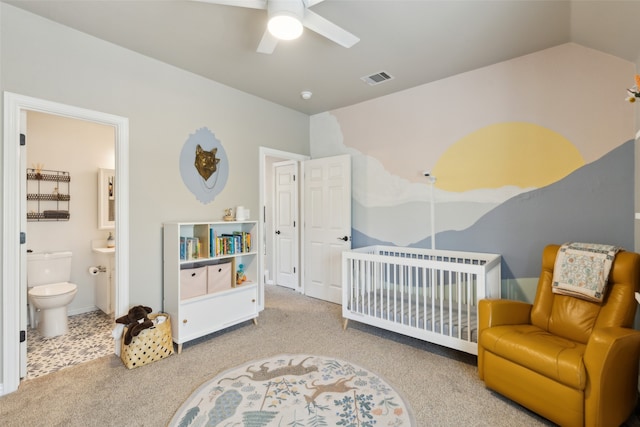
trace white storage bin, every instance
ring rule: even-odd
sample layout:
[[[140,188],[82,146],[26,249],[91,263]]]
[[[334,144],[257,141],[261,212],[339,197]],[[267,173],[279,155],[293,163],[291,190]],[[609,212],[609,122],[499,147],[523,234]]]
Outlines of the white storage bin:
[[[230,289],[232,286],[231,263],[224,263],[220,264],[212,265],[207,266],[207,293],[212,293]]]
[[[186,299],[196,297],[207,293],[207,267],[200,267],[198,268],[180,269],[180,299]]]

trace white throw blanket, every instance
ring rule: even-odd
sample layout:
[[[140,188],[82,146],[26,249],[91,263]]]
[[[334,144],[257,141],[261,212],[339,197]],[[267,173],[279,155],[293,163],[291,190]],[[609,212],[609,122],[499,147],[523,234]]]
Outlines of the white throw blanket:
[[[621,248],[609,245],[570,242],[562,245],[557,254],[554,269],[552,291],[557,294],[568,295],[591,301],[600,302],[604,299],[609,273],[616,254]]]

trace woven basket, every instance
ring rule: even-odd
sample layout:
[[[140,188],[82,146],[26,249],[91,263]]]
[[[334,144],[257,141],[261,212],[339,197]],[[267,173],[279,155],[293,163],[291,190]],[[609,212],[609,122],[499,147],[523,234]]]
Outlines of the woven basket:
[[[162,323],[150,328],[142,330],[139,335],[133,338],[129,345],[125,345],[123,338],[121,346],[121,359],[127,368],[131,369],[137,367],[145,365],[169,356],[173,353],[173,344],[171,330],[170,317],[167,313],[149,314],[149,319],[153,320],[159,315],[166,316],[167,319]],[[126,326],[123,332],[123,337],[126,332]]]

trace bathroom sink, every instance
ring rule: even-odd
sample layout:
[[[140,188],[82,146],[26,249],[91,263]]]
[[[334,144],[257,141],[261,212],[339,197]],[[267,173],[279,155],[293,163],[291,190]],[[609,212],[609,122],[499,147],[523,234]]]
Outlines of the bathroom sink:
[[[111,254],[115,253],[115,248],[99,247],[95,247],[93,248],[92,248],[94,252],[98,253],[107,254]]]

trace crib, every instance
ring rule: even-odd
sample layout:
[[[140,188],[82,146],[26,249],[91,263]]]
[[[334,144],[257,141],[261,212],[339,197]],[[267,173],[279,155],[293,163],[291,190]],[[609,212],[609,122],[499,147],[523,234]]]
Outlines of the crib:
[[[500,298],[501,278],[501,256],[495,254],[434,250],[376,245],[342,252],[342,313],[344,320],[343,329],[347,328],[349,319],[476,355],[477,355],[477,300],[485,298]]]

